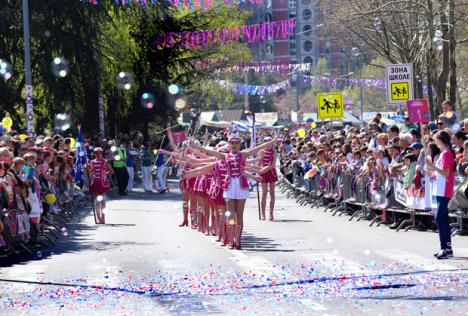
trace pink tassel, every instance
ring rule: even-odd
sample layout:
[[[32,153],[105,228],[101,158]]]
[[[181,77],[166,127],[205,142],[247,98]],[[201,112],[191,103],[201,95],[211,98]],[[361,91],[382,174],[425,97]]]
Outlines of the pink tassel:
[[[259,29],[258,31],[258,29],[259,25],[253,25],[252,28],[253,33],[252,38],[252,42],[258,42]]]
[[[266,25],[264,22],[261,26],[261,41],[264,41],[265,40],[266,32]]]
[[[171,32],[169,32],[168,39],[168,44],[171,48],[172,47],[174,43],[173,42],[173,33]]]
[[[216,30],[212,30],[210,36],[211,34],[211,45],[214,46],[215,46],[216,42]]]
[[[202,45],[205,49],[206,48],[207,42],[207,33],[208,32],[204,31],[202,33]]]
[[[197,31],[196,34],[196,40],[195,44],[197,49],[199,48],[200,32]]]
[[[285,39],[287,35],[288,31],[287,30],[287,26],[286,21],[281,21],[281,30],[282,38]]]
[[[184,45],[185,49],[189,49],[189,41],[191,33],[192,32],[185,32],[185,47]]]
[[[274,25],[273,23],[275,22],[270,22],[270,24],[269,22],[267,26],[268,30],[268,40],[271,40],[272,36],[274,36]]]

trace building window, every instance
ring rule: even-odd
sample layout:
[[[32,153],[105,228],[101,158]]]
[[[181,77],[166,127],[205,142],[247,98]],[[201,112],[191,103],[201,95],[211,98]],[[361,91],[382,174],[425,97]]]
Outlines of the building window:
[[[296,0],[289,0],[289,8],[296,8]]]
[[[271,44],[267,44],[266,47],[266,55],[271,55],[273,51],[273,48]]]
[[[309,52],[312,50],[313,46],[312,42],[308,40],[303,43],[303,47],[304,51]]]
[[[313,63],[313,61],[312,57],[308,56],[307,56],[303,59],[303,63]]]
[[[312,34],[312,27],[309,25],[304,25],[303,29],[302,30],[303,34],[306,36],[311,36]]]
[[[296,53],[296,43],[294,42],[290,42],[289,49],[290,55],[295,55]]]
[[[302,11],[302,16],[304,20],[308,20],[310,19],[312,15],[312,11],[310,9],[306,9]]]
[[[313,2],[311,0],[301,0],[302,5],[309,5]]]
[[[265,21],[268,23],[272,21],[272,17],[271,13],[266,13],[265,17]]]

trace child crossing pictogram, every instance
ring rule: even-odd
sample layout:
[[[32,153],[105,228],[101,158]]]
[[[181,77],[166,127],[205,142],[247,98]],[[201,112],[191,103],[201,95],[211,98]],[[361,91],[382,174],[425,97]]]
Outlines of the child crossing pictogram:
[[[344,108],[343,93],[323,93],[318,95],[318,119],[335,119],[344,117]]]

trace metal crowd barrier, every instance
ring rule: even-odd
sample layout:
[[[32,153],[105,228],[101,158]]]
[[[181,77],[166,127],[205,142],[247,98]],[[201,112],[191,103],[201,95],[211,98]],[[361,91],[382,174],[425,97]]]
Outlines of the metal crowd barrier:
[[[298,204],[305,206],[309,205],[313,208],[320,208],[327,212],[340,216],[344,214],[350,216],[349,222],[356,218],[358,222],[363,219],[371,221],[369,226],[391,225],[396,222],[400,223],[395,231],[415,229],[420,230],[436,229],[433,212],[427,210],[409,209],[399,203],[395,197],[395,190],[392,177],[371,192],[372,179],[367,176],[363,176],[358,179],[353,175],[340,172],[328,174],[322,170],[322,174],[318,173],[308,179],[300,181],[295,180],[292,184],[284,178],[280,179],[278,186],[282,193],[286,194],[286,198],[294,198]],[[451,219],[452,235],[468,234],[468,209],[461,209],[448,213]]]
[[[57,206],[60,208],[60,212],[52,215],[52,220],[42,216],[38,227],[32,223],[28,213],[26,211],[17,209],[9,209],[3,210],[0,214],[0,219],[4,225],[4,230],[0,237],[3,237],[3,249],[0,253],[2,256],[17,255],[24,251],[32,256],[36,256],[38,251],[49,248],[54,247],[61,235],[65,235],[68,231],[69,223],[78,216],[80,217],[87,213],[92,204],[90,196],[83,194],[79,194],[71,200],[65,201]]]

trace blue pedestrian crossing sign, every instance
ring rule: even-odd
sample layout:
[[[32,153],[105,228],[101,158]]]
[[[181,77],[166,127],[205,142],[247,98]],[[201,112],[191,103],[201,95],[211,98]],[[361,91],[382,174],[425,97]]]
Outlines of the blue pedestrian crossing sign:
[[[318,119],[339,119],[344,117],[344,99],[342,93],[319,93],[318,96]]]

